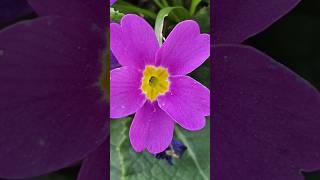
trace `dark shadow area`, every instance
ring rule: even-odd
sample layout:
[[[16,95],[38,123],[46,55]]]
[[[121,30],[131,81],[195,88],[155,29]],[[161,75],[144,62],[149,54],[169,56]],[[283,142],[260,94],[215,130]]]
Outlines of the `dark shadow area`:
[[[0,23],[0,30],[8,26],[16,23],[21,21],[33,19],[39,16],[35,13],[31,13],[25,16],[21,17],[20,17],[16,19],[13,21],[8,22],[4,23]]]
[[[263,32],[245,42],[266,53],[275,59],[288,67],[306,79],[319,89],[320,87],[320,48],[319,44],[320,40],[320,15],[319,11],[320,7],[320,1],[302,1],[294,10]]]
[[[316,171],[310,172],[302,172],[303,176],[304,174],[305,180],[319,180],[320,178],[320,170]]]
[[[66,168],[61,170],[57,172],[54,172],[47,175],[41,176],[36,178],[26,179],[29,180],[75,180],[78,174],[80,167],[81,166],[73,166],[75,167]]]

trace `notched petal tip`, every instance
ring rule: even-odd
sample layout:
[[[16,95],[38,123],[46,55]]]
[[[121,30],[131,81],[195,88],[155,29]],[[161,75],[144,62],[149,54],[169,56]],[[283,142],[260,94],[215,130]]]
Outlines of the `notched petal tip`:
[[[156,103],[151,103],[147,102],[142,108],[138,110],[135,116],[131,125],[129,133],[130,141],[133,147],[137,152],[141,152],[145,149],[154,154],[162,151],[168,147],[173,137],[174,126],[174,122],[164,111],[160,109]]]
[[[163,66],[168,68],[170,73],[174,75],[183,75],[187,74],[191,72],[205,62],[205,61],[210,55],[210,34],[201,34],[199,25],[195,21],[191,20],[186,20],[176,25],[174,29],[170,33],[166,40],[163,44],[161,48],[157,51],[156,60],[156,64]]]
[[[144,69],[146,64],[155,64],[155,57],[156,53],[159,48],[159,44],[156,38],[155,32],[151,26],[141,17],[137,15],[132,14],[124,15],[121,20],[120,24],[112,23],[110,27],[111,28],[110,39],[110,46],[113,53],[119,62],[123,66],[131,66],[135,67],[139,69]]]

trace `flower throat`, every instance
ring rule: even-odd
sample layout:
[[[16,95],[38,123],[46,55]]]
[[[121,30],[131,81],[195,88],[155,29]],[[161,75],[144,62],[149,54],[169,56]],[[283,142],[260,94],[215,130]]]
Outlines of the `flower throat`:
[[[169,75],[168,70],[162,67],[157,67],[149,65],[144,69],[141,85],[141,89],[144,94],[145,94],[147,99],[151,101],[155,101],[159,95],[162,95],[168,92],[170,84],[169,80]]]

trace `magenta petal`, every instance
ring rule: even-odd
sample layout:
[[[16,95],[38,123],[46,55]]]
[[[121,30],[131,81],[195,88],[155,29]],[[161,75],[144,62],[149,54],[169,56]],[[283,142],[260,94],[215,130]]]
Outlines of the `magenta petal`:
[[[76,21],[65,18],[49,17],[30,21],[26,21],[13,26],[0,33],[0,128],[0,177],[28,177],[38,175],[65,167],[83,158],[104,141],[108,129],[107,116],[107,105],[100,87],[99,82],[102,69],[102,54],[104,37],[98,29],[92,30],[90,24],[84,20]]]
[[[172,140],[173,136],[174,126],[174,122],[164,111],[160,109],[156,102],[152,104],[148,102],[137,112],[135,116],[131,125],[129,134],[131,143],[135,151],[140,152],[147,148],[148,151],[154,154],[164,151],[170,144]]]
[[[320,135],[319,131],[320,123],[320,93],[303,79],[282,65],[276,62],[269,57],[249,47],[243,46],[220,46],[215,49],[213,72],[213,112],[214,118],[212,147],[214,155],[213,162],[213,178],[226,180],[243,179],[276,180],[303,180],[300,170],[314,170],[320,168],[320,156],[319,152],[320,142]]]
[[[61,16],[69,18],[74,18],[89,19],[96,24],[105,27],[107,24],[107,20],[109,20],[108,15],[106,8],[108,6],[108,2],[105,0],[27,0],[30,4],[40,16]]]
[[[145,64],[155,64],[155,54],[159,47],[158,41],[157,41],[155,33],[152,27],[142,18],[136,15],[129,14],[124,16],[121,21],[121,25],[115,23],[111,23],[110,28],[110,46],[113,53],[117,59],[119,63],[123,66],[134,66],[140,69],[144,69]]]
[[[183,75],[187,74],[191,72],[202,64],[209,57],[210,53],[210,36],[207,34],[200,34],[200,30],[198,24],[194,21],[188,20],[180,23],[173,29],[166,40],[157,53],[156,60],[157,65],[160,65],[168,68],[170,73],[174,75]]]
[[[79,175],[77,179],[78,180],[107,180],[109,172],[109,137],[98,149],[93,152],[83,161]]]
[[[123,67],[114,69],[110,72],[110,118],[119,118],[127,116],[134,113],[141,107],[142,107],[146,100],[145,96],[140,89],[141,80],[142,76],[142,73],[132,68],[126,67]]]
[[[301,0],[247,0],[243,1],[237,0],[215,0],[213,6],[212,31],[214,34],[213,38],[214,38],[215,43],[239,43],[256,34],[267,28],[269,26],[287,13],[298,4]]]
[[[115,2],[117,0],[110,0],[110,6],[112,6]]]
[[[171,83],[169,92],[163,96],[158,97],[158,102],[161,109],[168,113],[176,122],[184,128],[188,130],[197,130],[202,129],[205,125],[205,116],[210,115],[210,91],[204,86],[198,82],[191,78],[187,76],[175,76],[170,78]]]

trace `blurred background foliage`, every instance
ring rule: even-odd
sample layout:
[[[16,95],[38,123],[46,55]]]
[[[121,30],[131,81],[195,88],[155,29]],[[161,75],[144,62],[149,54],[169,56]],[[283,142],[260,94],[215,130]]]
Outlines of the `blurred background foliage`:
[[[275,59],[288,67],[306,79],[320,90],[320,11],[320,1],[312,0],[304,0],[296,8],[283,18],[267,29],[263,32],[247,40],[245,44],[253,46],[266,53]],[[186,19],[194,19],[199,22],[202,32],[209,32],[209,8],[209,0],[202,0],[196,7],[192,7],[192,0],[170,0],[166,1],[162,0],[119,0],[113,7],[120,12],[141,14],[154,26],[157,13],[159,10],[169,6],[183,6],[185,9],[174,10],[169,16],[164,23],[164,35],[166,36],[172,29],[176,23]],[[76,165],[73,167],[64,169],[55,173],[28,180],[75,180],[80,166]],[[192,76],[207,86],[209,86],[209,62],[207,62],[192,74]],[[307,172],[303,173],[306,180],[320,180],[320,172],[315,171],[313,172]],[[35,18],[36,14],[32,13],[27,16],[18,19],[21,20]],[[0,30],[9,24],[0,24]]]

